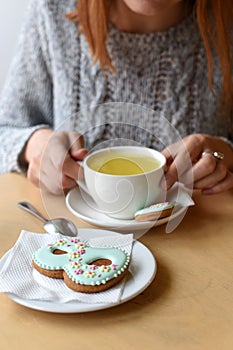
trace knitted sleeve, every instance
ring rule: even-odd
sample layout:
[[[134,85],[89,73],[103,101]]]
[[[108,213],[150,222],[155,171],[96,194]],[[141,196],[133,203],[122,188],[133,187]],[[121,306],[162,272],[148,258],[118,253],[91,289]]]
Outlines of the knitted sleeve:
[[[51,68],[49,65],[49,47],[46,41],[45,28],[45,24],[43,18],[43,10],[42,5],[43,1],[31,0],[22,29],[20,37],[16,56],[13,61],[9,72],[8,77],[0,97],[0,173],[3,173],[12,171],[21,172],[25,170],[24,164],[20,164],[19,157],[28,139],[33,132],[39,128],[44,128],[53,127],[53,114]]]

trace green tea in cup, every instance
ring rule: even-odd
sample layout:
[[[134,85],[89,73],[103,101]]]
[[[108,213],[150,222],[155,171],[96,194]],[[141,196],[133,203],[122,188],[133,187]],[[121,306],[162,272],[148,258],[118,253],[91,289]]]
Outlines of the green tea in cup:
[[[116,153],[112,155],[101,154],[97,157],[90,160],[89,167],[96,171],[104,174],[124,176],[125,175],[134,175],[141,174],[152,171],[160,167],[161,162],[157,159],[153,157],[149,156],[145,156],[134,154]]]
[[[134,219],[134,215],[136,211],[152,204],[161,196],[162,192],[160,182],[164,172],[164,167],[166,163],[166,159],[163,154],[155,150],[144,147],[132,146],[116,146],[95,151],[86,156],[82,164],[84,171],[84,180],[77,180],[86,202],[90,196],[96,205],[95,210],[99,211],[107,215],[117,219]]]

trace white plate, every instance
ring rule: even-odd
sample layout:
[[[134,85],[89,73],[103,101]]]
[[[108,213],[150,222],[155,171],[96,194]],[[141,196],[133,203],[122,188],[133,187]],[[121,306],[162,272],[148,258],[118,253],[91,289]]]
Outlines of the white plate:
[[[110,217],[100,212],[95,209],[95,204],[89,196],[85,195],[85,199],[82,192],[81,194],[79,188],[74,188],[67,194],[66,199],[66,205],[69,210],[76,216],[85,221],[96,226],[100,227],[114,230],[122,233],[138,231],[145,232],[149,230],[150,228],[164,224],[174,219],[180,215],[187,210],[187,207],[175,207],[171,216],[154,221],[140,222],[133,220],[121,220]]]
[[[73,313],[90,312],[110,308],[125,302],[135,297],[147,288],[154,279],[157,269],[157,265],[154,257],[152,254],[142,243],[135,241],[132,250],[132,256],[128,276],[125,284],[120,302],[110,304],[106,303],[91,304],[79,302],[58,303],[49,301],[35,300],[29,300],[21,298],[20,297],[10,293],[6,293],[7,296],[15,302],[30,308],[43,311],[57,313]],[[86,240],[95,237],[100,237],[106,235],[119,235],[119,233],[95,229],[79,229],[82,233],[82,238],[85,234]],[[7,252],[0,261],[0,271],[3,266],[8,256],[9,252]]]

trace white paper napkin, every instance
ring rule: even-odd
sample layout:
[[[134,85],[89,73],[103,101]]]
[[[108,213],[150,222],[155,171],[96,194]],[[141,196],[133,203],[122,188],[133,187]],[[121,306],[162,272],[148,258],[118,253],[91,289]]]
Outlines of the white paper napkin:
[[[191,196],[191,191],[182,184],[178,182],[176,182],[169,191],[162,192],[160,196],[157,200],[155,204],[162,202],[175,202],[176,204],[170,216],[162,219],[158,219],[157,222],[159,225],[160,220],[166,223],[165,232],[170,233],[175,230],[184,217],[189,207],[195,205],[195,204]],[[133,233],[136,240],[141,237],[148,232],[150,228],[151,228],[155,225],[155,221],[146,221],[146,227],[138,230]]]
[[[161,198],[158,199],[157,202],[162,201],[162,199],[170,202],[176,202],[177,204],[178,205],[182,207],[187,207],[192,206],[195,204],[191,196],[191,192],[182,184],[178,182],[176,182],[168,191],[161,194]]]
[[[32,267],[32,261],[33,253],[42,246],[46,245],[64,237],[59,234],[37,234],[30,232],[22,231],[17,241],[13,247],[8,253],[7,258],[0,272],[0,292],[12,293],[24,299],[39,300],[45,300],[59,302],[63,303],[71,301],[76,301],[88,303],[115,303],[120,301],[122,293],[124,287],[125,279],[112,288],[103,292],[90,294],[84,293],[79,293],[72,290],[67,287],[62,279],[53,279],[42,275]],[[99,237],[88,240],[89,246],[102,247],[117,247],[123,249],[130,255],[132,250],[133,234],[126,235]],[[79,239],[87,241],[80,233]]]

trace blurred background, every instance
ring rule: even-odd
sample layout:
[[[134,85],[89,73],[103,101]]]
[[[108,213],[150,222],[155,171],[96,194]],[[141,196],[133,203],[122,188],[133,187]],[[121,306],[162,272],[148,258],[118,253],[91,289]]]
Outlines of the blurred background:
[[[0,0],[0,92],[1,92],[12,58],[16,51],[16,47],[18,40],[20,30],[21,26],[29,0]]]

